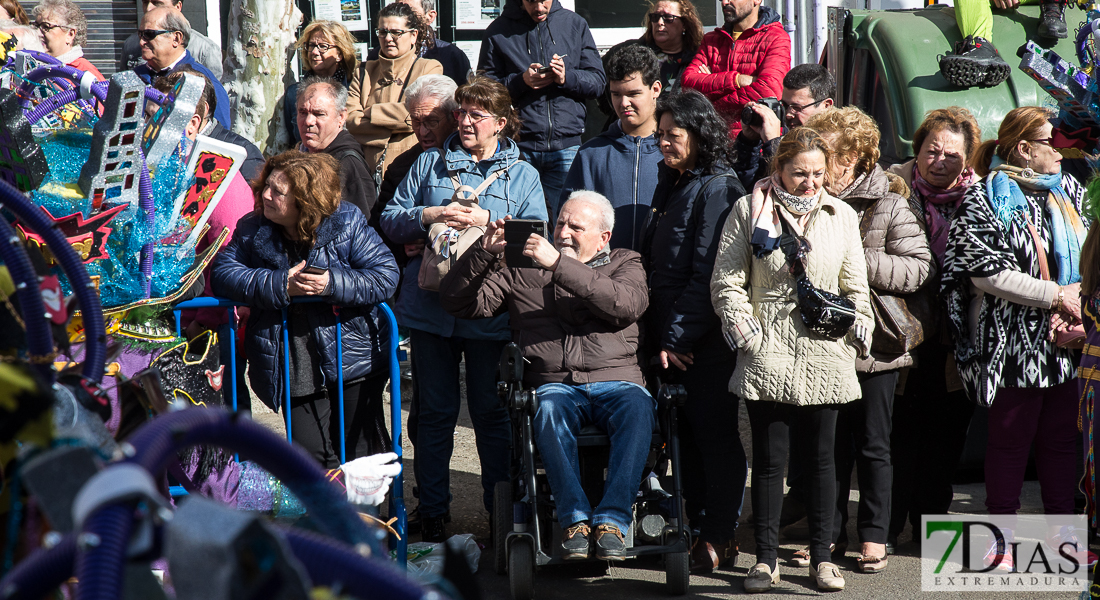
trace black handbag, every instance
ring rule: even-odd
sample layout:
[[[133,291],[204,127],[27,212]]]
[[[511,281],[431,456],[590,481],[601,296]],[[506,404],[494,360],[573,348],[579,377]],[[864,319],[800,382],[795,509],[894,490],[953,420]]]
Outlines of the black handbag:
[[[814,333],[828,339],[835,340],[842,338],[850,329],[855,322],[856,315],[855,304],[852,300],[818,288],[811,283],[805,273],[805,256],[811,249],[810,242],[803,237],[794,235],[789,232],[786,223],[781,220],[783,229],[779,244],[788,261],[788,267],[796,282],[799,309],[804,325]]]

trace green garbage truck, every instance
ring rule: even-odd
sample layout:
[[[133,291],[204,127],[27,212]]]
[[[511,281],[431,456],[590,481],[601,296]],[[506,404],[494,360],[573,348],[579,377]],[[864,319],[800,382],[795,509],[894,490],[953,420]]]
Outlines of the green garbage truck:
[[[1018,67],[1017,49],[1035,36],[1039,12],[1039,5],[1022,6],[1015,10],[994,10],[994,43],[1013,70],[1008,80],[994,87],[961,89],[951,86],[939,73],[938,57],[949,52],[960,37],[952,6],[933,5],[919,9],[875,11],[830,7],[828,17],[828,41],[823,60],[836,79],[839,105],[856,105],[875,117],[882,131],[882,161],[890,164],[906,160],[914,155],[913,134],[929,110],[955,105],[966,107],[975,115],[982,129],[984,139],[994,139],[1000,122],[1008,111],[1019,106],[1038,105],[1058,109],[1055,100],[1029,76]],[[1065,60],[1076,63],[1072,34],[1086,13],[1071,6],[1065,13],[1071,36],[1050,47]]]

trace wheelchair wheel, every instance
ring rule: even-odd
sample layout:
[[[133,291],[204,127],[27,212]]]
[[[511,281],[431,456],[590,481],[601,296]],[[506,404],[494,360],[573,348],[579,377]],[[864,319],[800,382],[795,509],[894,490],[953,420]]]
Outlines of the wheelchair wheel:
[[[665,554],[664,558],[666,578],[666,586],[670,595],[677,596],[681,596],[686,594],[690,586],[689,557],[689,552],[680,552]]]
[[[530,539],[523,537],[515,538],[508,550],[508,572],[510,589],[513,600],[532,600],[534,596],[534,550]]]
[[[507,571],[507,560],[506,541],[508,533],[513,529],[512,503],[513,503],[511,484],[508,480],[495,483],[494,493],[493,526],[493,537],[495,568],[498,575],[504,575]]]

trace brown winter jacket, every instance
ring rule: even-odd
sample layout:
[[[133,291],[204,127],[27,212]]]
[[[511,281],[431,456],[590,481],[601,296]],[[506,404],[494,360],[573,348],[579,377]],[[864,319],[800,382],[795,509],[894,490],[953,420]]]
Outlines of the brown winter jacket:
[[[646,276],[640,255],[632,250],[618,249],[600,253],[586,264],[563,255],[556,270],[552,272],[537,268],[507,268],[499,257],[493,255],[477,243],[456,264],[441,283],[440,300],[443,308],[457,318],[485,318],[509,312],[513,338],[529,362],[524,371],[524,384],[535,386],[551,383],[581,384],[610,381],[625,381],[645,385],[638,362],[639,332],[638,322],[648,306]]]
[[[863,242],[870,287],[879,292],[894,295],[912,294],[925,286],[935,272],[935,265],[924,229],[924,225],[909,203],[907,185],[899,178],[888,174],[876,165],[873,170],[859,185],[843,194],[841,198],[856,211],[862,224],[866,212],[870,209]],[[909,353],[887,355],[880,352],[872,345],[871,358],[857,360],[857,370],[861,372],[874,372],[912,366],[913,360]]]

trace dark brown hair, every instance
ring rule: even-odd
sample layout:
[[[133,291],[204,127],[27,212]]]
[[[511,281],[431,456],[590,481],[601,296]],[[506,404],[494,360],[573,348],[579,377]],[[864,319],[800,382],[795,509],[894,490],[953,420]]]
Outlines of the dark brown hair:
[[[395,1],[381,9],[378,14],[377,22],[380,24],[382,18],[389,17],[404,17],[406,20],[406,26],[410,29],[415,29],[418,33],[418,39],[412,51],[418,54],[423,49],[429,38],[428,24],[426,24],[416,11],[406,4],[402,2]]]
[[[645,44],[652,46],[656,45],[652,35],[652,26],[649,22],[649,15],[655,11],[657,4],[663,1],[680,5],[681,19],[684,25],[684,43],[683,50],[688,56],[693,55],[701,45],[704,34],[704,29],[700,18],[696,9],[690,0],[651,0],[643,22],[645,32],[642,39]]]
[[[925,118],[914,134],[913,141],[913,152],[918,155],[927,137],[941,130],[946,130],[963,136],[965,153],[964,161],[969,161],[981,142],[981,129],[972,113],[964,107],[952,106],[944,108],[932,110],[927,113]]]
[[[828,143],[815,129],[803,126],[790,130],[781,140],[772,159],[772,172],[777,173],[781,170],[782,166],[793,160],[798,155],[816,150],[821,151],[828,162],[831,157],[832,151]]]
[[[204,83],[204,87],[200,97],[200,101],[196,104],[196,114],[205,121],[213,116],[217,105],[216,95],[213,86],[206,76],[189,65],[158,79],[153,83],[152,87],[165,94],[170,94],[179,80],[183,79],[185,73],[192,76],[199,77]]]
[[[299,212],[296,228],[297,239],[314,243],[316,230],[324,219],[334,214],[341,203],[341,185],[338,160],[326,153],[306,153],[296,150],[289,150],[267,160],[260,175],[251,183],[255,203],[254,213],[263,216],[263,190],[271,173],[277,170],[283,172],[289,183],[289,188]]]
[[[486,76],[480,74],[471,77],[467,83],[459,87],[455,93],[455,100],[460,105],[467,103],[478,107],[490,113],[499,118],[505,118],[507,122],[499,134],[500,137],[515,139],[519,132],[521,124],[518,115],[511,103],[511,97],[507,89],[500,83]]]
[[[1041,134],[1041,130],[1054,114],[1048,109],[1036,106],[1024,106],[1011,110],[1005,117],[998,130],[998,139],[984,142],[980,145],[972,159],[972,165],[979,176],[984,177],[989,174],[992,160],[994,154],[1006,162],[1011,162],[1012,157],[1018,157],[1017,148],[1019,142],[1035,140]]]

